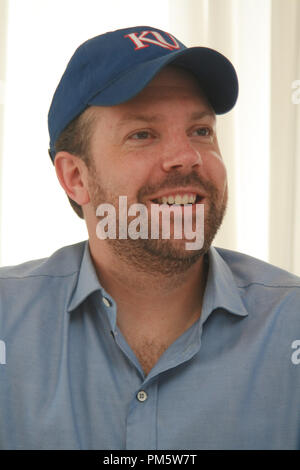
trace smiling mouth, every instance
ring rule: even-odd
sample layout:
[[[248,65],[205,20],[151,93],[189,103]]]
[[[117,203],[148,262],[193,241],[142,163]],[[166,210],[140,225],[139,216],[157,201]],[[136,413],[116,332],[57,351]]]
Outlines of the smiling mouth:
[[[186,194],[182,195],[175,195],[165,196],[155,199],[151,200],[152,203],[162,205],[160,204],[175,205],[181,205],[183,206],[188,205],[192,205],[196,204],[201,203],[204,198],[199,195],[193,194]]]

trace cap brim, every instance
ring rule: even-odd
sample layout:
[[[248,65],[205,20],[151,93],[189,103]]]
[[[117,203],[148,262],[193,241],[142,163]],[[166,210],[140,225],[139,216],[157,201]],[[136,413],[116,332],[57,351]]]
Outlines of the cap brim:
[[[203,47],[194,47],[171,53],[141,64],[127,72],[110,83],[103,89],[99,90],[95,95],[88,100],[88,105],[105,106],[113,106],[128,101],[142,91],[145,87],[164,66],[172,63],[190,70],[198,79],[200,85],[216,114],[223,114],[231,110],[235,105],[238,95],[238,79],[234,68],[230,61],[224,56],[218,52],[212,49]]]

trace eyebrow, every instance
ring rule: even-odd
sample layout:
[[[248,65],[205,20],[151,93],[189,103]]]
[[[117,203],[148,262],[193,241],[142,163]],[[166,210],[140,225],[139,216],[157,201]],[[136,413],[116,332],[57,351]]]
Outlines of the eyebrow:
[[[150,115],[141,114],[127,113],[122,118],[118,123],[116,127],[120,127],[128,122],[133,121],[140,121],[148,123],[158,122],[164,120],[164,116],[162,114]],[[197,111],[192,113],[189,120],[193,121],[197,120],[202,119],[205,117],[212,117],[215,121],[215,113],[212,111],[207,110],[203,111]]]

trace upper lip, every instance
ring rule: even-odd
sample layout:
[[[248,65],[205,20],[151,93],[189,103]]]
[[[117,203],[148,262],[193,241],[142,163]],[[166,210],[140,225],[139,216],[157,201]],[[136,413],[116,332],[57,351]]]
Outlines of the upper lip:
[[[150,200],[159,199],[163,197],[172,196],[170,195],[176,196],[174,195],[194,194],[202,198],[206,197],[206,193],[202,190],[198,188],[190,187],[176,187],[178,188],[173,188],[165,189],[152,196],[149,198]]]

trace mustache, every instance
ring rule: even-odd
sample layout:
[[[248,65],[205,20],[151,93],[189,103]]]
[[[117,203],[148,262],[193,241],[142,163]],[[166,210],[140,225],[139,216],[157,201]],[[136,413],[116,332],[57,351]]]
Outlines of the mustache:
[[[141,201],[145,197],[152,194],[164,189],[167,188],[176,190],[177,187],[184,187],[193,186],[199,189],[204,191],[209,194],[216,195],[218,191],[213,183],[204,179],[205,178],[201,177],[194,171],[189,174],[185,175],[175,170],[174,173],[170,173],[161,183],[153,185],[147,185],[140,189],[137,196],[138,200]]]

